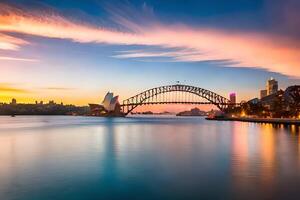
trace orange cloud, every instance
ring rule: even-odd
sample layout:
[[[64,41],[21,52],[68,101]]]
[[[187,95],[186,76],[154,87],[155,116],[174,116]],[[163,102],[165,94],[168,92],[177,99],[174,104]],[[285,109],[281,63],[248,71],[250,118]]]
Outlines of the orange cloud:
[[[175,48],[180,50],[162,53],[160,56],[172,57],[176,61],[192,62],[201,61],[231,61],[226,64],[232,67],[239,67],[258,68],[287,75],[287,76],[300,77],[300,53],[298,45],[290,45],[290,41],[285,38],[278,37],[256,33],[227,32],[223,30],[196,28],[180,25],[166,25],[156,21],[145,25],[138,25],[131,21],[126,20],[122,20],[123,26],[134,32],[125,32],[74,22],[58,15],[38,16],[19,12],[11,8],[6,10],[5,15],[0,15],[0,31],[5,31],[22,33],[52,38],[69,39],[78,42],[85,43],[89,42],[94,43],[102,43],[124,45],[153,45],[165,48]],[[141,57],[150,56],[151,52],[139,52],[139,54],[125,53],[116,56],[121,58],[132,57]],[[152,51],[152,57],[154,56]]]
[[[28,91],[22,88],[14,87],[13,85],[6,83],[0,83],[0,92],[3,93],[28,93]]]

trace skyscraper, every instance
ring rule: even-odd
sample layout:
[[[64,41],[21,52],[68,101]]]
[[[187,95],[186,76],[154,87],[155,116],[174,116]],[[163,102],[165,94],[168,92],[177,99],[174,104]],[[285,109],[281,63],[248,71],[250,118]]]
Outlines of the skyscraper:
[[[278,82],[273,78],[272,78],[268,80],[267,83],[266,90],[267,88],[267,95],[270,95],[276,93],[278,90]]]
[[[267,96],[268,95],[267,92],[268,94],[267,90],[263,89],[265,90],[261,90],[260,93],[260,97],[261,99]]]
[[[235,105],[236,101],[236,93],[230,93],[229,98],[230,96],[230,103],[234,103]]]

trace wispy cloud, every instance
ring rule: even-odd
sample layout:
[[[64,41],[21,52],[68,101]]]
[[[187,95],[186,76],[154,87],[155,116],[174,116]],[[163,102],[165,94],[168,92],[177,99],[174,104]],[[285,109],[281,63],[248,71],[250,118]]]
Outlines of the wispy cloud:
[[[5,14],[0,16],[0,31],[5,31],[22,33],[53,38],[67,39],[83,43],[100,43],[124,45],[145,45],[158,46],[164,49],[174,48],[179,49],[174,51],[156,52],[143,52],[121,53],[114,57],[123,58],[167,57],[173,58],[174,61],[183,62],[214,61],[228,60],[231,62],[225,62],[228,66],[258,68],[291,76],[300,77],[300,50],[297,45],[291,45],[292,42],[285,38],[268,34],[237,32],[229,32],[219,29],[212,29],[196,28],[179,24],[173,25],[167,25],[162,23],[157,20],[142,24],[138,24],[121,16],[115,17],[119,22],[127,31],[114,30],[103,27],[96,27],[91,25],[75,22],[56,14],[48,15],[41,14],[39,15],[21,12],[13,8],[6,8]]]
[[[19,87],[15,87],[13,84],[5,83],[0,83],[0,92],[13,93],[28,93],[29,91],[25,89]]]
[[[116,54],[111,57],[118,58],[124,58],[122,59],[129,58],[135,59],[143,62],[156,61],[153,59],[158,58],[169,58],[168,62],[177,62],[181,61],[190,62],[207,62],[222,65],[226,65],[226,66],[230,65],[232,66],[240,64],[232,60],[226,59],[215,59],[211,60],[201,59],[202,60],[196,59],[202,54],[198,51],[189,50],[183,49],[185,50],[180,50],[170,51],[166,50],[165,52],[159,51],[136,50],[122,51],[118,52],[117,56]],[[195,60],[191,59],[195,56]],[[161,62],[161,59],[157,61]]]
[[[18,61],[33,62],[38,62],[38,60],[36,59],[24,58],[14,57],[10,57],[0,56],[0,60],[13,61]]]
[[[40,89],[50,90],[59,91],[57,90],[64,91],[74,90],[74,88],[60,87],[45,87]]]
[[[0,49],[5,50],[18,50],[22,44],[23,45],[28,44],[28,42],[24,40],[14,37],[6,35],[7,34],[1,34],[0,32]],[[1,25],[1,21],[0,23]]]
[[[123,51],[117,52],[120,53],[111,57],[120,58],[137,58],[156,57],[174,57],[174,58],[183,56],[188,55],[196,55],[200,52],[191,50],[183,49],[184,50],[180,50],[168,51],[169,50],[161,51],[149,51],[143,50]]]

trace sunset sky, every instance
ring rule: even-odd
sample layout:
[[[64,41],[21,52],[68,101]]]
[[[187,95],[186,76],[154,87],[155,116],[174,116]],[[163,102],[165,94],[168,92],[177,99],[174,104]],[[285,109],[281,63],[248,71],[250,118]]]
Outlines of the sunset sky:
[[[300,1],[296,0],[163,0],[129,0],[125,1],[83,0],[0,0],[0,102],[7,102],[14,98],[21,102],[45,101],[52,100],[80,105],[100,102],[107,91],[112,91],[123,99],[150,88],[163,85],[174,84],[178,81],[182,83],[208,89],[226,97],[231,92],[237,92],[238,101],[259,97],[259,90],[264,88],[267,79],[273,77],[279,81],[280,88],[284,89],[290,85],[300,84]]]

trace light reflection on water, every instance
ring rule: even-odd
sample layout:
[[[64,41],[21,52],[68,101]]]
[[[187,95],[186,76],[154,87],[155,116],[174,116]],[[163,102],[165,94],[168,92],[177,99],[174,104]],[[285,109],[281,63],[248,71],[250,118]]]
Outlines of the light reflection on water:
[[[188,199],[299,199],[298,188],[300,181],[300,150],[299,127],[273,126],[269,124],[257,124],[238,122],[223,122],[207,121],[202,118],[156,117],[102,118],[50,116],[19,116],[15,117],[0,117],[0,199],[23,199],[27,200],[64,199]]]

